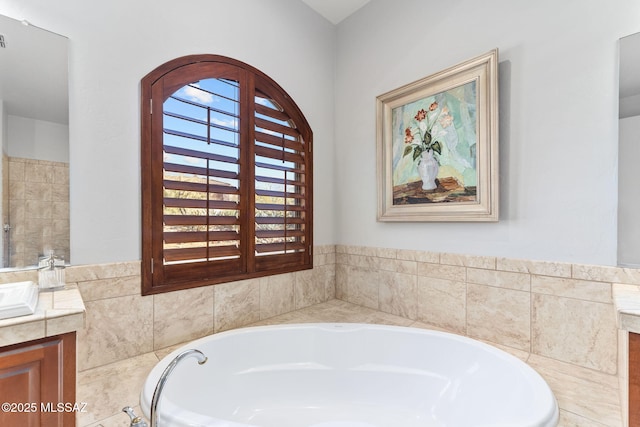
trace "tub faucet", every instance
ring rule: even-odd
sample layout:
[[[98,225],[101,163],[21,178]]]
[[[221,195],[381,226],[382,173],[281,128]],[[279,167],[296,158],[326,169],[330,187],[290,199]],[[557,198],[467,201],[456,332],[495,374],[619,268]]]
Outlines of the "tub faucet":
[[[151,427],[157,427],[157,411],[162,391],[167,380],[172,371],[182,359],[192,356],[196,357],[200,365],[206,363],[207,357],[200,351],[196,349],[190,349],[182,352],[174,358],[163,372],[155,388],[151,404],[150,415],[150,419]],[[126,406],[121,410],[127,413],[131,419],[130,427],[149,427],[145,420],[135,414],[130,406]]]
[[[207,362],[207,357],[200,351],[196,349],[189,349],[182,352],[175,357],[163,372],[156,386],[151,403],[150,416],[151,427],[157,427],[157,420],[158,416],[157,411],[162,391],[169,376],[174,369],[180,362],[181,360],[190,356],[193,356],[197,358],[198,364],[202,365]]]
[[[133,410],[134,409],[129,406],[127,406],[122,409],[122,411],[128,414],[131,419],[130,426],[128,427],[148,427],[148,425],[144,420],[143,418],[136,415]]]

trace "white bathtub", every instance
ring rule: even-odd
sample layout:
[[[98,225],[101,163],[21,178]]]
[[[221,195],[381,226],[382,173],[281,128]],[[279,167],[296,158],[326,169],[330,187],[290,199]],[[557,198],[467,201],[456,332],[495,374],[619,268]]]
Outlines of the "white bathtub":
[[[199,365],[194,358],[186,358],[175,368],[166,385],[159,406],[159,426],[270,427],[427,427],[436,426],[459,427],[545,427],[557,425],[558,409],[554,396],[547,384],[533,369],[518,359],[496,348],[474,340],[456,335],[421,329],[376,325],[327,323],[257,327],[223,332],[194,341],[167,356],[150,372],[141,394],[141,407],[148,419],[153,391],[161,373],[175,356],[189,348],[200,349],[208,358],[207,364]]]

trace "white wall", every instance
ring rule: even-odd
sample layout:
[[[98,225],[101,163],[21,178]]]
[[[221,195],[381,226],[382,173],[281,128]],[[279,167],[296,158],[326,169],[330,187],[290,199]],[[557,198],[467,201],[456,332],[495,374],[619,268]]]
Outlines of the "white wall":
[[[609,265],[616,263],[617,171],[617,39],[640,30],[640,2],[634,0],[590,1],[456,0],[442,2],[419,0],[373,0],[338,26],[336,69],[336,166],[338,222],[337,243],[450,252]],[[501,214],[499,223],[376,223],[375,100],[376,96],[486,52],[493,48],[500,50],[500,156]]]
[[[144,75],[168,60],[185,55],[200,53],[221,54],[241,60],[263,71],[281,85],[302,109],[314,132],[315,184],[315,244],[334,243],[333,146],[333,79],[334,27],[301,2],[288,0],[194,0],[187,2],[144,0],[114,0],[99,2],[80,0],[0,0],[0,13],[30,22],[69,37],[70,73],[70,137],[71,257],[74,264],[126,261],[140,259],[140,170],[139,82]]]
[[[69,163],[69,128],[67,125],[17,116],[7,115],[7,156],[43,160]]]
[[[216,53],[240,59],[266,72],[289,92],[307,116],[314,131],[316,244],[340,243],[615,265],[617,201],[617,39],[640,30],[640,3],[635,0],[579,0],[526,2],[522,0],[453,0],[446,2],[419,0],[374,0],[335,28],[301,2],[290,0],[193,0],[188,3],[147,0],[96,2],[80,0],[0,0],[0,12],[70,37],[71,242],[73,263],[93,263],[132,260],[140,258],[139,127],[139,81],[146,73],[167,60],[192,53]],[[501,217],[500,223],[417,223],[395,224],[376,222],[375,123],[375,96],[485,52],[496,47],[500,49]]]

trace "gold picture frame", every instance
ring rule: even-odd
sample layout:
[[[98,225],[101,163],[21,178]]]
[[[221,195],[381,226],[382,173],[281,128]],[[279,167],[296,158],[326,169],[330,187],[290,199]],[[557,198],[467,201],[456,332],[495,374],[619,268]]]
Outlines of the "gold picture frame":
[[[377,127],[378,221],[499,221],[498,84],[498,49],[376,97]]]

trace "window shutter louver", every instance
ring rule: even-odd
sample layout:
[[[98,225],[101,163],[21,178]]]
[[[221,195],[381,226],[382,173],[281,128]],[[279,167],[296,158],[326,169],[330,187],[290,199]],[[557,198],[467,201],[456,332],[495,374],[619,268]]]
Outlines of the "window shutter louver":
[[[312,267],[312,219],[311,130],[299,109],[282,89],[264,74],[240,62],[223,57],[204,55],[179,58],[160,67],[143,79],[143,145],[142,150],[143,188],[143,294],[147,294],[305,269]]]

